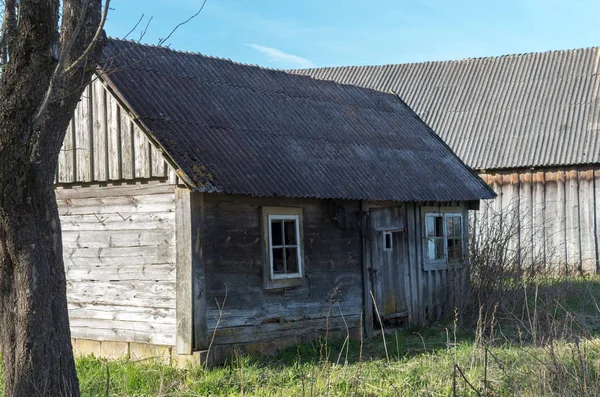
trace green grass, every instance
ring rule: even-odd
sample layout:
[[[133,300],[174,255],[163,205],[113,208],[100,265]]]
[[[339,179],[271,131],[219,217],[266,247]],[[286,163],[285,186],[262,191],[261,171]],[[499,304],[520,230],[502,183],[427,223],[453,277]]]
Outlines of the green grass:
[[[598,395],[598,365],[589,369],[587,389],[581,384],[572,383],[561,389],[547,350],[543,347],[529,346],[497,346],[490,349],[495,358],[488,354],[487,375],[484,379],[485,349],[474,345],[473,341],[463,340],[455,344],[446,340],[444,328],[434,327],[438,334],[429,333],[424,343],[420,336],[405,331],[388,336],[388,350],[394,351],[388,363],[381,343],[368,343],[364,362],[358,361],[356,344],[352,346],[348,363],[326,362],[318,358],[319,349],[306,345],[284,351],[274,357],[235,358],[224,366],[208,369],[199,367],[182,370],[153,363],[134,363],[126,361],[107,361],[91,357],[80,359],[78,364],[82,393],[87,396],[104,396],[106,385],[106,366],[110,368],[110,396],[217,396],[238,395],[271,396],[293,395],[300,396],[345,396],[349,395],[372,396],[395,396],[399,395],[444,396],[452,395],[454,364],[458,364],[471,384],[481,393],[487,378],[488,395],[568,395],[564,392],[573,391],[572,395]],[[564,377],[581,375],[580,363],[573,351],[573,344],[562,342],[555,346],[556,353],[565,370]],[[588,363],[597,363],[600,352],[600,340],[596,339],[579,343]],[[457,382],[457,390],[461,396],[477,396],[460,377]],[[333,347],[330,354],[336,360],[340,351]]]
[[[362,341],[322,340],[289,348],[272,357],[234,357],[225,365],[214,368],[194,367],[178,369],[150,361],[106,360],[89,356],[76,361],[83,396],[105,396],[108,382],[108,396],[221,396],[236,395],[259,396],[452,396],[455,379],[458,396],[476,396],[486,390],[488,396],[600,396],[600,314],[596,302],[600,302],[600,278],[578,279],[544,280],[529,288],[509,310],[497,309],[494,320],[472,326],[460,325],[459,319],[450,319],[446,322],[425,327],[398,330],[386,336],[387,357],[381,336]],[[475,390],[460,376],[455,376],[456,363]]]

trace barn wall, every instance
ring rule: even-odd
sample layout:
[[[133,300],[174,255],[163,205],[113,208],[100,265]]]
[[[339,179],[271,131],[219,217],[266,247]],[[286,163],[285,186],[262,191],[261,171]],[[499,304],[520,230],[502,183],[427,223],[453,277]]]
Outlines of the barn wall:
[[[72,338],[137,342],[174,346],[176,321],[175,267],[176,261],[175,222],[175,205],[174,186],[164,183],[133,183],[120,185],[57,188],[56,192],[63,234],[63,248],[67,282],[67,291]]]
[[[144,179],[169,179],[171,183],[176,183],[176,175],[173,169],[167,165],[159,149],[153,145],[127,112],[104,86],[100,79],[94,79],[85,89],[75,111],[74,116],[69,125],[59,157],[55,183],[63,184]]]
[[[480,220],[488,216],[490,211],[512,211],[518,215],[519,235],[515,242],[525,254],[524,262],[542,261],[548,266],[561,271],[567,270],[571,272],[596,273],[599,269],[600,258],[598,253],[600,204],[600,166],[590,167],[579,166],[542,169],[538,170],[514,170],[481,174],[482,178],[493,187],[498,195],[496,199],[483,204],[477,215]]]
[[[346,332],[346,323],[350,332],[356,333],[359,328],[361,312],[363,307],[362,290],[361,244],[356,225],[356,214],[359,202],[341,202],[347,214],[345,221],[346,231],[331,221],[325,200],[236,197],[210,194],[204,194],[204,231],[203,257],[205,269],[207,316],[209,340],[216,328],[214,344],[221,345],[291,339],[295,340],[327,330]],[[262,282],[261,231],[260,220],[261,206],[286,206],[303,208],[305,275],[303,286],[271,290],[264,290]]]

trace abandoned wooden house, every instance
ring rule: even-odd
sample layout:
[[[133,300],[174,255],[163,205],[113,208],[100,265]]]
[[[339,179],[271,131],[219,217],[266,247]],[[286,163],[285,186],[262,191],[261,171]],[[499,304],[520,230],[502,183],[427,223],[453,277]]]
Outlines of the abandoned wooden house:
[[[600,273],[600,241],[600,126],[600,47],[582,49],[439,62],[353,67],[337,67],[295,71],[312,77],[396,93],[452,148],[459,157],[493,187],[499,196],[490,205],[497,211],[510,209],[518,212],[520,246],[526,248],[528,257],[544,259],[548,264],[585,273]]]
[[[466,252],[468,210],[477,208],[481,199],[494,198],[494,192],[452,152],[398,96],[193,54],[109,39],[102,65],[82,96],[61,151],[56,180],[56,194],[61,215],[71,328],[75,348],[83,352],[92,343],[96,354],[115,355],[137,351],[153,344],[183,355],[212,348],[217,350],[239,345],[264,351],[300,340],[325,330],[357,333],[362,327],[370,333],[375,325],[371,292],[384,320],[401,317],[420,324],[444,307],[442,292],[447,279],[461,266]]]

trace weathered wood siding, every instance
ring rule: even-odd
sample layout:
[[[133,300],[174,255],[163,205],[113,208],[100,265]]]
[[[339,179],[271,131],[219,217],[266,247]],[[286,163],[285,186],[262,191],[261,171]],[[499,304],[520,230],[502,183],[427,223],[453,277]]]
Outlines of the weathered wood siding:
[[[393,229],[406,229],[402,232],[397,233],[397,239],[406,241],[406,252],[401,253],[407,263],[392,274],[370,276],[371,282],[375,281],[375,294],[379,293],[378,289],[384,286],[382,277],[394,277],[395,282],[384,281],[389,285],[396,282],[397,294],[405,299],[404,307],[408,314],[409,323],[420,324],[437,319],[446,313],[451,299],[450,292],[451,288],[459,288],[465,285],[468,275],[465,267],[456,268],[452,267],[431,268],[425,264],[424,253],[425,234],[422,223],[424,212],[424,207],[449,208],[455,209],[463,214],[463,228],[465,242],[468,237],[468,222],[469,212],[465,203],[459,202],[433,203],[377,203],[372,202],[366,204],[367,208],[374,210],[389,209],[390,211],[371,211],[371,225],[375,230],[370,230],[366,251],[367,268],[376,265],[375,256],[382,254],[373,243],[381,239],[381,234],[376,229],[381,225],[387,230],[391,225]]]
[[[169,179],[171,183],[176,183],[176,173],[165,161],[159,149],[153,145],[127,112],[104,86],[100,79],[94,79],[85,89],[67,131],[59,157],[55,183],[62,184],[144,179]]]
[[[298,338],[330,329],[346,332],[346,324],[350,332],[356,332],[360,326],[360,319],[363,306],[362,290],[361,245],[356,223],[357,202],[342,202],[347,214],[344,231],[329,219],[326,200],[236,197],[211,194],[204,194],[204,222],[203,259],[205,270],[207,317],[209,340],[216,327],[214,344],[248,343],[290,338]],[[262,283],[262,268],[260,210],[261,206],[303,207],[305,277],[303,286],[264,291]]]
[[[600,270],[600,259],[598,249],[599,234],[598,221],[600,214],[600,166],[586,167],[581,166],[534,170],[506,171],[481,175],[484,180],[493,187],[498,195],[496,199],[482,204],[481,210],[477,214],[478,218],[485,217],[490,208],[494,210],[515,211],[519,224],[520,231],[517,243],[526,256],[523,261],[542,260],[548,266],[562,271],[567,270],[571,272],[596,273]]]
[[[66,270],[69,311],[72,337],[99,340],[142,342],[165,345],[175,345],[176,311],[176,278],[175,203],[174,186],[164,183],[133,184],[57,188],[56,193],[62,225],[64,261]]]

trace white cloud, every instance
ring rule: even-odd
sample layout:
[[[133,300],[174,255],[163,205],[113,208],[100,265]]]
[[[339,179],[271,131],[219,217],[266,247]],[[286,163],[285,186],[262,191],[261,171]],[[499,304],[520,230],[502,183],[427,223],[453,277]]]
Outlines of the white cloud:
[[[316,67],[314,63],[307,59],[296,55],[290,54],[274,48],[268,47],[263,46],[255,44],[247,44],[252,48],[266,55],[270,61],[278,64],[278,67],[289,68],[287,67],[300,68],[309,68]]]

